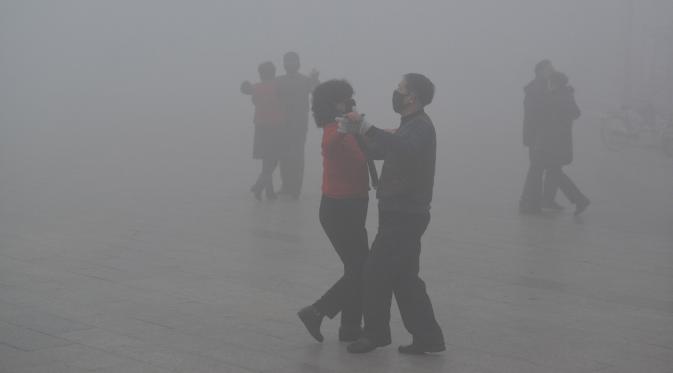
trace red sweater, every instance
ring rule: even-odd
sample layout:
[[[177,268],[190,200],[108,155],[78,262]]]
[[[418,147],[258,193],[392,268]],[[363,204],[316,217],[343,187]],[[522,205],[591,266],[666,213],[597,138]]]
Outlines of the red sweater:
[[[254,122],[257,126],[271,127],[278,126],[284,121],[284,116],[277,91],[277,85],[274,80],[267,82],[259,82],[253,86],[252,100],[255,107]]]
[[[331,198],[368,198],[369,176],[367,167],[366,158],[353,134],[342,134],[337,132],[338,124],[334,122],[324,126],[322,142],[323,170],[322,194]]]

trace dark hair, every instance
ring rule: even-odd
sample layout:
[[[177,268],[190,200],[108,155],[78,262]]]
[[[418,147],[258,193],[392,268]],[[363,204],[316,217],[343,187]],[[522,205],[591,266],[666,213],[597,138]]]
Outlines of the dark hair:
[[[329,123],[333,122],[339,114],[336,108],[337,104],[345,101],[353,96],[354,92],[352,86],[345,80],[329,80],[318,85],[314,90],[312,94],[312,111],[315,122],[318,127],[322,127]]]
[[[543,70],[552,64],[550,60],[548,59],[544,59],[536,64],[534,70],[536,76],[540,76]]]
[[[284,63],[299,63],[300,58],[299,57],[298,53],[294,52],[295,51],[286,52],[283,58]]]
[[[275,78],[276,70],[275,66],[272,62],[268,61],[263,63],[258,66],[258,70],[260,77],[261,81],[266,81],[271,80]]]
[[[420,102],[421,106],[424,107],[431,103],[434,97],[435,87],[433,83],[425,76],[421,74],[415,73],[409,73],[404,76],[407,90],[414,93]]]

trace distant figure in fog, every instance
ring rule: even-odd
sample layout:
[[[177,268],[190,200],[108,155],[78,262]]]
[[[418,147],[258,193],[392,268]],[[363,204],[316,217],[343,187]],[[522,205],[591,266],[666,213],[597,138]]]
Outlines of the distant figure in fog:
[[[316,125],[323,129],[322,146],[323,169],[322,196],[319,212],[319,220],[326,234],[343,263],[344,272],[341,278],[319,299],[313,304],[300,310],[298,315],[312,336],[322,343],[323,337],[320,331],[321,322],[325,316],[332,318],[341,312],[341,325],[339,329],[339,341],[355,341],[361,336],[362,310],[362,281],[363,269],[368,253],[368,239],[365,224],[368,207],[368,170],[367,161],[355,135],[346,132],[337,122],[337,118],[353,111],[355,104],[352,87],[345,80],[331,80],[319,85],[313,92],[312,109]]]
[[[308,128],[309,96],[312,91],[319,83],[319,73],[315,70],[311,71],[309,77],[299,73],[300,65],[299,55],[294,52],[289,52],[284,55],[283,64],[287,74],[277,78],[279,95],[286,116],[284,125],[285,129],[283,133],[286,145],[280,160],[280,171],[282,183],[279,193],[287,195],[294,199],[298,198],[301,192],[304,172],[304,154],[306,138]]]
[[[262,170],[256,182],[250,189],[257,200],[261,200],[262,192],[265,192],[267,200],[276,200],[276,195],[273,184],[273,173],[278,164],[280,157],[287,145],[281,139],[285,117],[278,93],[277,84],[275,80],[276,68],[272,62],[264,62],[258,66],[260,82],[253,85],[247,81],[243,82],[241,86],[241,93],[251,96],[255,108],[254,121],[253,159],[262,159]]]
[[[364,136],[367,153],[370,158],[384,160],[377,191],[379,214],[379,227],[365,266],[363,307],[364,323],[363,336],[346,348],[351,353],[366,353],[391,343],[390,316],[392,297],[395,296],[404,326],[413,335],[411,344],[398,347],[398,352],[406,354],[422,354],[446,350],[442,331],[436,320],[431,301],[428,295],[424,281],[419,277],[421,246],[421,239],[430,221],[430,206],[433,193],[436,157],[436,136],[434,124],[423,108],[433,101],[435,85],[423,74],[407,73],[393,93],[393,110],[400,115],[400,126],[392,133],[372,126],[358,113],[348,114],[347,130]]]
[[[569,201],[576,206],[575,214],[579,216],[588,206],[590,201],[578,188],[570,178],[563,172],[562,167],[570,164],[573,160],[573,149],[572,132],[573,122],[580,117],[581,113],[575,101],[573,87],[569,85],[567,76],[560,72],[554,72],[550,77],[550,90],[545,98],[545,104],[548,116],[539,130],[536,139],[535,147],[539,149],[539,156],[545,167],[545,175],[543,191],[543,208],[547,206],[554,208],[559,205],[554,201],[557,190],[560,188]]]
[[[564,209],[553,199],[559,186],[569,200],[576,205],[576,215],[582,212],[589,206],[589,201],[563,172],[561,167],[572,162],[572,124],[581,114],[575,102],[573,88],[567,85],[567,76],[556,71],[550,60],[543,60],[535,66],[535,78],[525,88],[523,135],[524,146],[528,147],[530,163],[519,207],[521,213],[537,214],[546,209],[558,211]]]

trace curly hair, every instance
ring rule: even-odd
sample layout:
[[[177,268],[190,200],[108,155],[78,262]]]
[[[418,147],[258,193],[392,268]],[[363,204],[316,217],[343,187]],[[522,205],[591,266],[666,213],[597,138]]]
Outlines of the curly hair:
[[[322,127],[329,123],[333,122],[339,114],[336,107],[337,104],[345,101],[352,97],[354,93],[352,86],[345,80],[329,80],[318,85],[314,90],[312,94],[312,111],[315,122],[318,127]]]

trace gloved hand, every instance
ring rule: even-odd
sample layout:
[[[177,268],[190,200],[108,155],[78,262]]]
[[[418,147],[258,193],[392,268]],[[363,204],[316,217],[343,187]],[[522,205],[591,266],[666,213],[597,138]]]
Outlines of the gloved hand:
[[[357,133],[361,135],[364,135],[372,126],[370,123],[365,120],[364,119],[365,114],[361,114],[356,112],[352,112],[347,114],[346,115],[346,119],[351,122],[359,124],[358,125],[358,129]]]
[[[348,118],[341,117],[337,117],[338,126],[337,131],[339,133],[345,134],[347,133],[351,133],[355,134],[359,132],[359,130],[360,124],[349,120]]]

